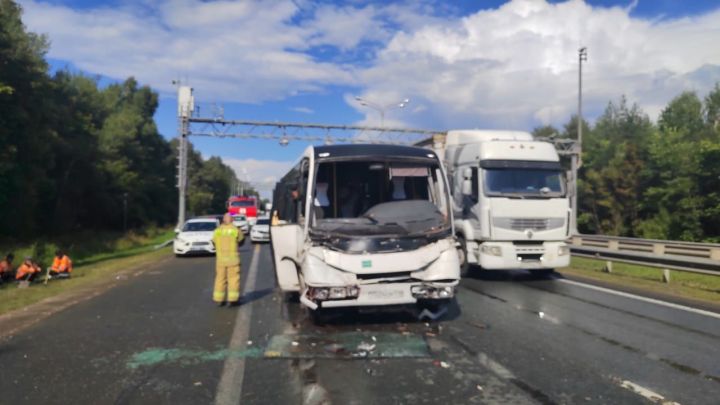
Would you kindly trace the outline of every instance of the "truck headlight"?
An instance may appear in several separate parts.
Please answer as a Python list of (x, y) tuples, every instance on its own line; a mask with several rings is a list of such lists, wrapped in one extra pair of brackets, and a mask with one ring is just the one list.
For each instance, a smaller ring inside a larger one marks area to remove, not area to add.
[(562, 256), (569, 255), (570, 253), (570, 247), (566, 245), (558, 247), (558, 256)]
[(502, 248), (499, 246), (493, 246), (483, 245), (481, 248), (481, 252), (487, 254), (495, 256), (502, 256)]

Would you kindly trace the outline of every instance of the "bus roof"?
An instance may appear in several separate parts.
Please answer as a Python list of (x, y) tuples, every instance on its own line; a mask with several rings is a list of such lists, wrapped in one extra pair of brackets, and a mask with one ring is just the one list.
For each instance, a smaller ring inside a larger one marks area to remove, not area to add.
[(342, 145), (314, 146), (314, 153), (316, 158), (323, 158), (365, 156), (375, 156), (379, 157), (394, 156), (429, 158), (436, 158), (435, 153), (431, 150), (418, 147), (395, 145), (363, 144), (346, 144)]

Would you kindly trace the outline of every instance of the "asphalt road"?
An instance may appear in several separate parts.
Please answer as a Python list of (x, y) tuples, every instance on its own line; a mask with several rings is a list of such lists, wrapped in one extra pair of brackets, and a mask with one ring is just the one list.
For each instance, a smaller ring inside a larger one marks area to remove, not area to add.
[[(268, 247), (246, 244), (242, 249), (245, 304), (234, 308), (218, 308), (210, 301), (213, 275), (213, 257), (175, 259), (138, 277), (133, 277), (105, 293), (60, 312), (0, 342), (0, 404), (161, 404), (245, 403), (250, 404), (356, 404), (581, 403), (634, 404), (653, 403), (653, 395), (682, 404), (717, 404), (720, 397), (720, 318), (623, 296), (557, 279), (536, 279), (523, 272), (502, 272), (463, 280), (456, 304), (439, 323), (418, 322), (407, 313), (345, 313), (317, 327), (296, 302), (289, 301), (274, 289), (274, 276)], [(346, 351), (348, 341), (378, 345), (368, 351)], [(285, 336), (285, 346), (273, 346)], [(383, 350), (388, 356), (373, 356)]]

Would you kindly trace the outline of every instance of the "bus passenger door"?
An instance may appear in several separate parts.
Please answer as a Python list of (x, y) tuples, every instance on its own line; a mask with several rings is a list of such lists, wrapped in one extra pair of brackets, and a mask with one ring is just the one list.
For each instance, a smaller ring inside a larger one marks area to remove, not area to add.
[(302, 173), (303, 164), (307, 167), (307, 160), (303, 160), (300, 164), (292, 169), (276, 186), (274, 191), (270, 230), (271, 242), (277, 282), (282, 291), (287, 292), (301, 291), (298, 273), (298, 269), (304, 237), (302, 208), (303, 209), (302, 199), (304, 188), (301, 182), (303, 178)]
[(283, 292), (287, 292), (300, 291), (300, 287), (297, 267), (299, 250), (302, 246), (303, 234), (302, 227), (296, 223), (281, 223), (285, 221), (281, 221), (276, 225), (271, 225), (271, 241), (277, 281), (279, 286)]

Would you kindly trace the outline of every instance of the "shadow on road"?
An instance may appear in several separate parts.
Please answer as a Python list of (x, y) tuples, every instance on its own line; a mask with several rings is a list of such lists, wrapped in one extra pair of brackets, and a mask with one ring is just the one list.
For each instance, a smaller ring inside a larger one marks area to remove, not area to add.
[(555, 272), (520, 270), (483, 270), (479, 268), (472, 268), (468, 275), (464, 278), (482, 281), (499, 282), (521, 282), (544, 281), (553, 280), (563, 278), (562, 274)]
[(261, 299), (266, 296), (272, 293), (275, 290), (272, 288), (264, 288), (266, 289), (257, 290), (249, 292), (243, 295), (241, 299), (243, 305), (245, 305)]
[[(313, 314), (316, 323), (340, 326), (348, 326), (355, 325), (359, 326), (396, 324), (399, 323), (411, 324), (416, 323), (424, 323), (430, 321), (429, 319), (420, 320), (417, 315), (422, 311), (423, 307), (407, 306), (394, 306), (392, 307), (329, 308), (325, 309)], [(454, 299), (448, 303), (446, 311), (442, 316), (433, 322), (441, 322), (450, 321), (458, 318), (461, 314), (461, 309), (456, 300)]]

